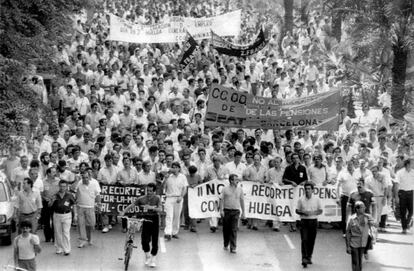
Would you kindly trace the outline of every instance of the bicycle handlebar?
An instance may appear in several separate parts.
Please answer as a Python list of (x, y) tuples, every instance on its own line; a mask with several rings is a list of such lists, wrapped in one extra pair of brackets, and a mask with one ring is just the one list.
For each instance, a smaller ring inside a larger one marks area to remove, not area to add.
[(143, 218), (133, 218), (126, 216), (118, 216), (121, 218), (133, 221), (134, 222), (148, 222), (152, 223), (154, 221), (150, 220)]

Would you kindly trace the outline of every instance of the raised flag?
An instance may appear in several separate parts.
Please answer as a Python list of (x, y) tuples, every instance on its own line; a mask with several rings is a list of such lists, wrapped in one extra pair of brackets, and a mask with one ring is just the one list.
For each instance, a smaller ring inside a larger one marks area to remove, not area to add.
[(252, 55), (260, 51), (266, 46), (267, 42), (266, 35), (262, 27), (255, 40), (251, 43), (246, 45), (242, 45), (234, 44), (225, 40), (223, 37), (221, 37), (212, 31), (212, 44), (215, 50), (216, 49), (218, 53), (238, 57), (244, 57)]
[(193, 60), (195, 56), (195, 52), (197, 51), (198, 45), (194, 38), (192, 37), (190, 33), (187, 32), (187, 37), (185, 42), (184, 43), (183, 47), (182, 52), (179, 58), (180, 59), (179, 66), (182, 69), (186, 68), (189, 63)]

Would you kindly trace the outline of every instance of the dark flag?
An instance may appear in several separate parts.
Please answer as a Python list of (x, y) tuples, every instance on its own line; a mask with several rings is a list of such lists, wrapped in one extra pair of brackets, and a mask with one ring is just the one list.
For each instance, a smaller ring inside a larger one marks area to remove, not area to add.
[(181, 59), (179, 63), (180, 68), (182, 69), (186, 68), (189, 63), (193, 60), (195, 56), (194, 53), (196, 52), (198, 45), (194, 38), (192, 37), (190, 33), (187, 32), (187, 37), (185, 42), (183, 46), (182, 52), (179, 58), (180, 59)]
[(241, 45), (233, 44), (227, 41), (223, 38), (212, 32), (212, 44), (214, 48), (219, 53), (231, 56), (244, 57), (252, 55), (263, 49), (267, 43), (265, 32), (261, 29), (254, 42), (250, 44), (246, 45)]

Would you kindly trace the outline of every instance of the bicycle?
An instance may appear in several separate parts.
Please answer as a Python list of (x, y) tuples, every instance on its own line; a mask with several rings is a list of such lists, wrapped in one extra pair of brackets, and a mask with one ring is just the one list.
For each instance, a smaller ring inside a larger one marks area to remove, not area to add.
[(5, 271), (27, 271), (26, 269), (20, 268), (13, 265), (6, 265), (5, 267), (4, 265), (2, 270)]
[(132, 249), (137, 247), (138, 246), (134, 245), (135, 233), (140, 232), (142, 228), (143, 222), (151, 222), (153, 221), (141, 218), (140, 219), (127, 217), (128, 216), (123, 216), (122, 219), (126, 219), (128, 223), (127, 224), (128, 231), (127, 231), (125, 244), (124, 249), (124, 263), (125, 269), (123, 270), (127, 271), (128, 269), (129, 263), (132, 253)]

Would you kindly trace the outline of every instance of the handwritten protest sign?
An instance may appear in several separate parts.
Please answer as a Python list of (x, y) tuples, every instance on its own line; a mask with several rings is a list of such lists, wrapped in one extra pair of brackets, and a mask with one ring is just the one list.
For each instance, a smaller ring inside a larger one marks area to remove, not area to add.
[[(300, 186), (294, 187), (289, 185), (283, 186), (268, 184), (263, 184), (252, 182), (242, 182), (245, 199), (245, 216), (249, 218), (254, 218), (266, 220), (272, 220), (278, 217), (285, 222), (298, 220), (299, 218), (295, 212), (299, 198), (304, 196), (304, 187)], [(321, 202), (323, 213), (318, 218), (319, 221), (328, 222), (340, 221), (341, 219), (340, 207), (336, 203), (338, 196), (336, 186), (332, 185), (325, 186), (315, 186), (313, 197), (319, 198)]]
[[(145, 194), (145, 186), (127, 186), (117, 185), (101, 185), (101, 198), (102, 206), (101, 211), (104, 213), (114, 213), (116, 214), (124, 210), (127, 206), (133, 202), (139, 197)], [(139, 212), (139, 208), (136, 206), (135, 210), (131, 210), (130, 213), (135, 213)]]
[(193, 218), (201, 218), (218, 217), (220, 216), (219, 209), (219, 196), (223, 187), (228, 185), (228, 181), (223, 181), (213, 180), (197, 186), (197, 187), (188, 189), (189, 212), (189, 216)]
[[(299, 219), (295, 212), (298, 199), (304, 195), (304, 190), (303, 186), (294, 187), (289, 185), (282, 186), (269, 184), (264, 184), (253, 182), (244, 182), (240, 183), (244, 193), (245, 213), (246, 218), (255, 218), (265, 220), (273, 220), (279, 217), (281, 221), (287, 222)], [(223, 181), (214, 180), (200, 185), (188, 191), (189, 203), (189, 215), (193, 218), (198, 218), (219, 217), (219, 212), (220, 194), (224, 186), (229, 184)], [(340, 221), (341, 217), (340, 208), (337, 204), (338, 194), (335, 185), (329, 185), (325, 186), (315, 186), (314, 192), (313, 196), (319, 198), (321, 202), (323, 213), (318, 218), (319, 221), (328, 222)]]

